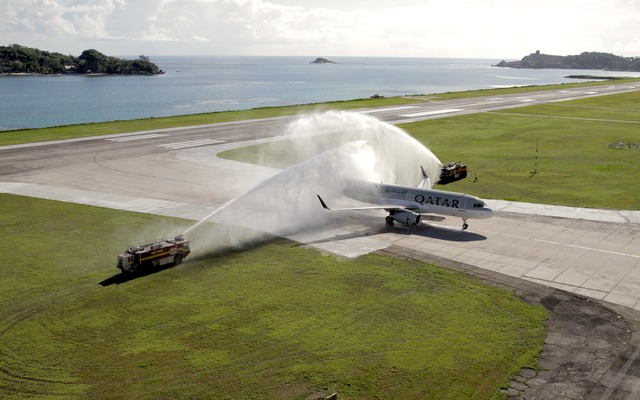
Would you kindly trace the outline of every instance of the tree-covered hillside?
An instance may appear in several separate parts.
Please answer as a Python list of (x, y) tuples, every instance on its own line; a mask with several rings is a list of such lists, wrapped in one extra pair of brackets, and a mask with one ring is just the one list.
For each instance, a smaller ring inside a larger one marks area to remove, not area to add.
[(542, 69), (543, 68), (568, 69), (582, 69), (599, 70), (622, 71), (640, 71), (640, 57), (622, 57), (607, 53), (595, 52), (584, 52), (578, 55), (561, 56), (542, 54), (538, 50), (536, 52), (524, 57), (519, 61), (514, 61), (508, 62), (504, 60), (497, 64), (498, 67), (522, 68)]
[(150, 75), (163, 73), (148, 57), (141, 55), (137, 60), (127, 60), (105, 55), (94, 49), (85, 50), (79, 57), (53, 52), (43, 51), (35, 48), (31, 48), (15, 44), (8, 46), (0, 46), (0, 73), (29, 73), (36, 74), (87, 73), (110, 74), (145, 74)]

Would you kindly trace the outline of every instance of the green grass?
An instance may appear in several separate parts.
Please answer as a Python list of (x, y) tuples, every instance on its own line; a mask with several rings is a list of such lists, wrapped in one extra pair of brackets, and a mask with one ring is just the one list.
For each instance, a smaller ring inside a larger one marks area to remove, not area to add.
[(40, 398), (129, 399), (186, 398), (268, 399), (303, 399), (312, 394), (340, 393), (340, 398), (359, 399), (392, 398), (484, 399), (501, 397), (497, 392), (521, 366), (535, 367), (546, 333), (547, 310), (524, 303), (511, 292), (479, 283), (463, 275), (432, 265), (373, 254), (350, 260), (335, 258), (284, 240), (272, 240), (242, 251), (223, 251), (211, 256), (192, 257), (179, 267), (118, 284), (102, 286), (115, 272), (115, 256), (131, 241), (150, 233), (182, 231), (188, 222), (140, 214), (2, 194), (0, 221), (5, 233), (0, 249), (3, 278), (0, 290), (0, 397), (4, 399)]
[(594, 87), (613, 84), (619, 84), (640, 82), (639, 78), (626, 78), (612, 81), (608, 80), (602, 81), (596, 81), (576, 83), (568, 83), (549, 85), (523, 86), (506, 88), (484, 89), (459, 92), (450, 92), (439, 94), (434, 94), (429, 97), (434, 100), (445, 100), (471, 98), (478, 97), (514, 94), (522, 94), (541, 91), (552, 90), (566, 89), (584, 87)]
[[(399, 126), (433, 151), (443, 163), (460, 160), (467, 164), (471, 178), (440, 187), (446, 190), (471, 193), (480, 197), (549, 204), (597, 208), (640, 210), (640, 197), (633, 195), (640, 192), (640, 164), (638, 160), (640, 149), (615, 150), (607, 148), (610, 143), (619, 141), (640, 143), (640, 91), (590, 98), (566, 102), (517, 108), (493, 112), (421, 121)], [(278, 142), (223, 152), (222, 157), (283, 168), (313, 154), (289, 154), (290, 142)], [(472, 178), (477, 174), (478, 183)], [(536, 161), (536, 145), (539, 149)], [(264, 159), (264, 153), (272, 156)], [(317, 140), (328, 140), (324, 137)]]
[[(466, 162), (472, 178), (477, 172), (479, 181), (475, 183), (471, 178), (446, 186), (456, 191), (473, 193), (486, 198), (508, 199), (529, 202), (599, 208), (640, 210), (640, 198), (631, 194), (640, 192), (640, 182), (636, 177), (640, 175), (639, 150), (616, 150), (607, 148), (611, 142), (640, 142), (640, 91), (625, 94), (606, 96), (548, 105), (543, 105), (504, 110), (499, 112), (449, 118), (404, 125), (402, 127), (433, 151), (444, 162), (459, 160)], [(536, 168), (536, 144), (539, 148)]]
[[(560, 85), (548, 85), (478, 90), (472, 91), (417, 95), (376, 99), (360, 99), (312, 104), (306, 104), (283, 107), (267, 107), (248, 110), (207, 113), (179, 116), (154, 118), (73, 125), (36, 129), (28, 129), (5, 131), (0, 131), (0, 146), (84, 137), (188, 126), (218, 123), (233, 121), (275, 117), (330, 110), (347, 110), (372, 107), (380, 107), (430, 101), (434, 101), (524, 93), (536, 91), (555, 90), (560, 86), (564, 88), (587, 87), (611, 84), (607, 81), (601, 82), (573, 83)], [(615, 83), (638, 82), (638, 79), (615, 80)]]
[(425, 100), (419, 98), (394, 97), (379, 99), (359, 99), (348, 101), (338, 101), (334, 102), (283, 107), (269, 107), (246, 110), (208, 113), (179, 116), (108, 122), (71, 125), (47, 128), (0, 131), (0, 146), (56, 140), (105, 135), (150, 130), (219, 123), (234, 121), (257, 119), (301, 114), (332, 109), (346, 110), (361, 108), (415, 103)]

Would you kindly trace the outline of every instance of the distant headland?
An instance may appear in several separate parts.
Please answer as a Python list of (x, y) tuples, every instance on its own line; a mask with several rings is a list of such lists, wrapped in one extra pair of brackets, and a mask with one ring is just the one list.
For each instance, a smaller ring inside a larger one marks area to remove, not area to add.
[(607, 53), (595, 52), (584, 52), (578, 55), (561, 56), (542, 54), (539, 50), (525, 57), (518, 61), (512, 61), (508, 62), (504, 60), (493, 66), (500, 67), (534, 69), (583, 69), (596, 70), (619, 71), (631, 71), (636, 72), (640, 71), (640, 57), (622, 57)]
[(321, 57), (317, 58), (313, 61), (309, 63), (322, 64), (336, 64), (336, 63), (325, 58), (319, 58)]
[(0, 74), (31, 75), (75, 74), (98, 75), (153, 75), (165, 73), (155, 64), (149, 61), (149, 57), (142, 55), (136, 60), (127, 60), (105, 55), (94, 49), (85, 50), (79, 57), (41, 50), (13, 44), (9, 46), (0, 46)]

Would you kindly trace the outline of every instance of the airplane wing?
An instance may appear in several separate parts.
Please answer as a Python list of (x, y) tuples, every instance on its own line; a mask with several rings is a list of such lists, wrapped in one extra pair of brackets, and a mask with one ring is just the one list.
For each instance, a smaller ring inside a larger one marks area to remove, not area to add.
[(361, 207), (339, 208), (330, 208), (318, 194), (317, 196), (323, 208), (332, 211), (348, 211), (371, 210), (384, 210), (388, 211), (393, 210), (416, 210), (417, 207), (410, 205), (405, 206), (400, 204), (386, 205), (365, 206)]

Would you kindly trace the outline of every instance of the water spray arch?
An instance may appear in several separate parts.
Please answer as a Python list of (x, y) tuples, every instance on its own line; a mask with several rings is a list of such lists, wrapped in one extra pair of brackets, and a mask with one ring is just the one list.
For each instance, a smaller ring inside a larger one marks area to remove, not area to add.
[[(328, 199), (341, 199), (344, 187), (353, 179), (408, 185), (417, 185), (422, 178), (419, 166), (423, 166), (433, 181), (437, 181), (442, 164), (432, 152), (401, 129), (367, 115), (342, 111), (330, 111), (300, 116), (288, 126), (286, 151), (296, 152), (302, 156), (303, 161), (284, 170), (222, 206), (187, 230), (185, 234), (196, 239), (203, 223), (208, 221), (246, 228), (279, 236), (283, 236), (322, 226), (328, 218), (321, 208), (316, 196), (319, 192)], [(263, 150), (267, 152), (273, 150), (266, 146)]]

